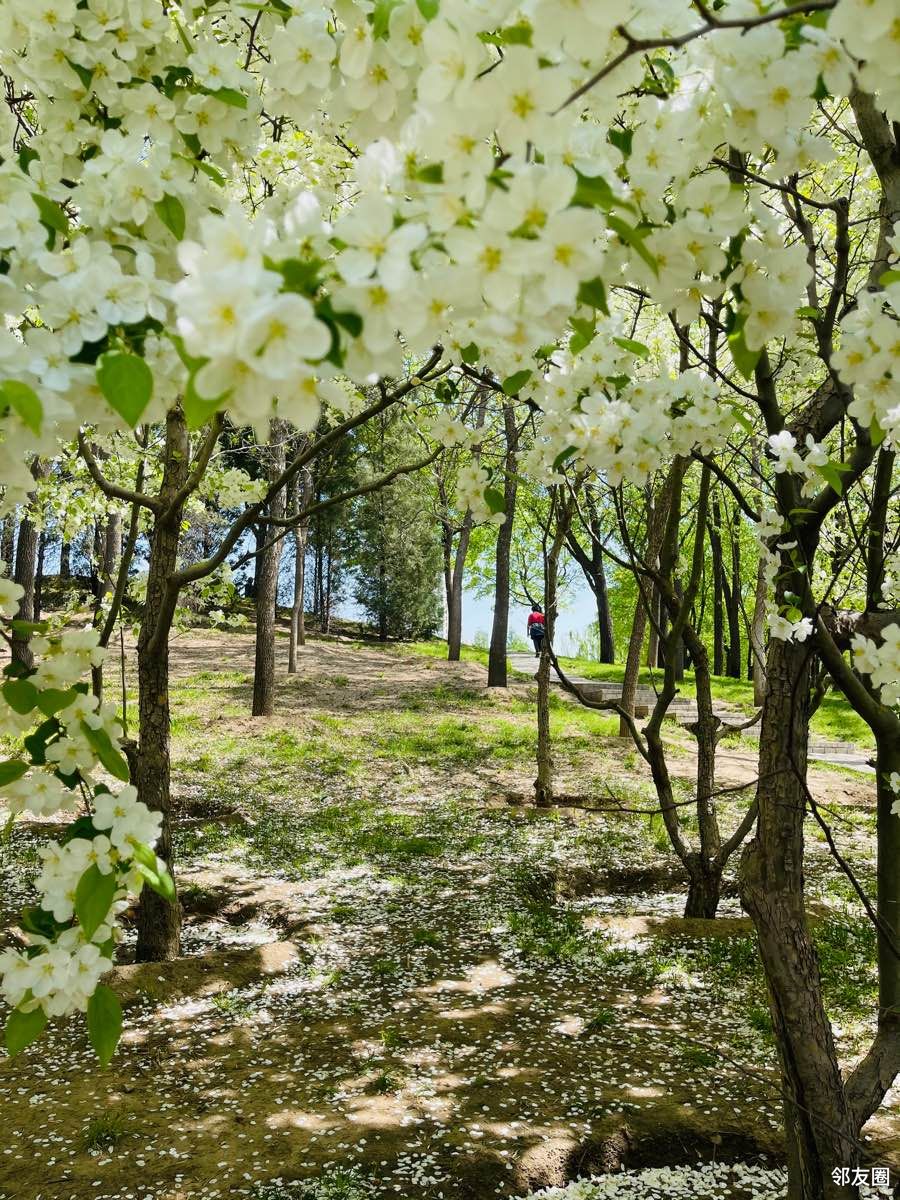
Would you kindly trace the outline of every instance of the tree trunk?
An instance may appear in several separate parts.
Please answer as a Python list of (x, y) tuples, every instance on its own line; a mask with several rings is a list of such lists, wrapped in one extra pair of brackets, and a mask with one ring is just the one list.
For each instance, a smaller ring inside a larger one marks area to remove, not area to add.
[(722, 868), (700, 852), (690, 856), (685, 865), (688, 871), (689, 883), (684, 913), (684, 918), (715, 918), (721, 894)]
[(767, 587), (765, 575), (765, 557), (760, 554), (756, 580), (753, 615), (751, 624), (750, 639), (753, 658), (752, 678), (754, 687), (754, 704), (759, 707), (764, 703), (766, 691), (766, 665), (765, 642)]
[(465, 565), (473, 522), (472, 513), (467, 509), (459, 534), (451, 571), (449, 572), (447, 593), (448, 628), (447, 632), (448, 648), (448, 661), (460, 661), (462, 637), (462, 608)]
[(503, 408), (506, 446), (504, 500), (505, 521), (498, 529), (496, 553), (495, 589), (492, 631), (489, 652), (488, 687), (507, 687), (507, 650), (509, 611), (510, 573), (510, 554), (513, 530), (517, 489), (517, 477), (516, 473), (518, 433), (515, 422), (514, 405), (506, 403)]
[(659, 656), (661, 609), (659, 591), (654, 585), (650, 591), (650, 606), (646, 664), (648, 668), (655, 669), (659, 666)]
[(305, 522), (294, 530), (295, 560), (294, 589), (290, 628), (288, 674), (294, 674), (297, 670), (297, 647), (305, 645), (305, 564), (308, 527)]
[(60, 555), (59, 574), (61, 579), (69, 579), (71, 576), (71, 542), (67, 540), (63, 539), (60, 549)]
[(731, 585), (725, 588), (729, 634), (729, 641), (726, 665), (726, 672), (729, 677), (740, 679), (743, 673), (741, 647), (741, 574), (738, 515), (736, 513), (731, 529)]
[(724, 589), (725, 585), (720, 531), (721, 527), (720, 506), (716, 501), (712, 506), (713, 518), (709, 525), (709, 530), (713, 570), (713, 674), (719, 676), (724, 674), (725, 653), (724, 648)]
[[(279, 532), (276, 525), (262, 524), (260, 536), (261, 549), (256, 560), (256, 615), (254, 683), (252, 703), (252, 716), (270, 716), (274, 713), (277, 599), (283, 539), (274, 540)], [(270, 443), (267, 449), (269, 482), (275, 482), (284, 471), (286, 458), (285, 441), (287, 434), (286, 425), (282, 420), (273, 419), (270, 424)], [(285, 510), (285, 490), (281, 487), (268, 506), (268, 515), (274, 522), (283, 519)]]
[[(169, 646), (168, 641), (174, 607), (166, 604), (167, 585), (176, 568), (184, 503), (177, 503), (177, 493), (188, 478), (190, 442), (183, 413), (179, 406), (167, 414), (162, 483), (159, 495), (165, 510), (154, 520), (149, 561), (145, 604), (137, 648), (139, 700), (139, 740), (137, 749), (131, 752), (132, 776), (141, 801), (162, 815), (162, 830), (155, 852), (171, 866), (172, 846), (170, 768)], [(176, 958), (180, 950), (180, 914), (177, 901), (172, 904), (146, 886), (141, 893), (138, 909), (136, 958), (140, 961), (160, 961)]]
[[(638, 580), (638, 593), (626, 659), (622, 688), (621, 707), (633, 718), (635, 705), (635, 697), (640, 670), (642, 645), (647, 621), (646, 593), (651, 594), (649, 582)], [(647, 524), (647, 562), (652, 566), (656, 564), (666, 525), (671, 498), (683, 475), (687, 464), (680, 458), (676, 458), (673, 462), (668, 475), (652, 505)], [(632, 737), (628, 723), (624, 718), (620, 718), (619, 737)]]
[(543, 640), (537, 674), (537, 776), (534, 783), (535, 795), (535, 802), (538, 807), (550, 807), (553, 803), (553, 767), (551, 747), (549, 694), (550, 680), (549, 632)]
[(608, 594), (608, 590), (602, 553), (595, 572), (596, 585), (595, 594), (598, 618), (599, 652), (600, 663), (609, 664), (615, 663), (615, 647), (614, 632)]
[(35, 578), (34, 601), (34, 618), (36, 622), (41, 620), (42, 606), (42, 593), (47, 539), (46, 532), (42, 530), (39, 537)]
[(804, 906), (803, 837), (808, 734), (808, 703), (811, 649), (806, 644), (771, 641), (767, 666), (768, 686), (760, 737), (757, 835), (744, 851), (740, 872), (742, 901), (756, 928), (780, 1059), (789, 1178), (789, 1200), (833, 1200), (856, 1195), (856, 1189), (833, 1183), (831, 1171), (858, 1163), (853, 1127), (834, 1044), (831, 1026), (824, 1008), (817, 957), (809, 934)]
[(2, 534), (0, 534), (0, 559), (6, 566), (7, 573), (12, 576), (14, 572), (14, 561), (16, 526), (16, 517), (14, 512), (10, 512), (2, 524)]
[[(35, 584), (38, 536), (37, 529), (26, 510), (20, 522), (16, 547), (14, 579), (24, 590), (15, 618), (25, 622), (33, 622), (35, 618)], [(34, 658), (27, 634), (13, 632), (11, 642), (11, 661), (29, 669), (33, 666)], [(31, 467), (33, 477), (37, 480), (43, 476), (47, 469), (36, 458)], [(35, 494), (31, 494), (28, 500), (33, 501)]]
[[(105, 598), (112, 586), (117, 567), (122, 551), (122, 518), (118, 510), (109, 513), (105, 527), (100, 538), (100, 549), (97, 584), (94, 609), (94, 626), (99, 627), (102, 622), (102, 609)], [(103, 686), (103, 664), (92, 668), (92, 691), (98, 698), (102, 698)]]

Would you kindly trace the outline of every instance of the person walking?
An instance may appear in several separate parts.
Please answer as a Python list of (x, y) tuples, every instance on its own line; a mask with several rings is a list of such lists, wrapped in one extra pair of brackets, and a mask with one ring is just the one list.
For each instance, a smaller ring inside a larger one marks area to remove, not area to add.
[(540, 657), (543, 641), (545, 634), (545, 619), (542, 608), (539, 604), (533, 604), (531, 613), (529, 615), (527, 623), (527, 632), (533, 643), (535, 648), (535, 657)]

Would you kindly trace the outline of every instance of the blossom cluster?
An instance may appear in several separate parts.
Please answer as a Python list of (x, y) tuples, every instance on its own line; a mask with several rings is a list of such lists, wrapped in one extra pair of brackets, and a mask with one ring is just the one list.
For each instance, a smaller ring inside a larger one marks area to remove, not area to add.
[[(135, 787), (120, 782), (128, 777), (128, 767), (118, 747), (121, 734), (114, 705), (89, 694), (81, 679), (104, 660), (96, 629), (67, 631), (55, 638), (32, 636), (29, 647), (36, 656), (34, 667), (24, 673), (8, 666), (0, 693), (0, 733), (18, 747), (13, 757), (0, 764), (0, 802), (12, 818), (25, 812), (36, 819), (82, 810), (61, 840), (52, 840), (40, 848), (41, 869), (36, 881), (38, 904), (24, 912), (22, 924), (23, 949), (6, 949), (0, 956), (0, 994), (25, 1018), (57, 1016), (88, 1008), (102, 974), (110, 968), (115, 945), (121, 935), (118, 917), (147, 881), (166, 892), (172, 886), (165, 869), (151, 849), (159, 834), (161, 818), (138, 800)], [(13, 618), (23, 589), (0, 576), (0, 618)], [(96, 776), (101, 768), (119, 782), (117, 792)], [(43, 1025), (34, 1022), (29, 1027), (36, 1037)]]

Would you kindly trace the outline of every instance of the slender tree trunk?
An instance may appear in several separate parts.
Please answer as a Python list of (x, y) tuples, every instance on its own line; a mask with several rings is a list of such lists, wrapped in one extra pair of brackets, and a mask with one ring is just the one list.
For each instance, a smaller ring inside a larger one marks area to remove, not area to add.
[[(170, 778), (169, 637), (172, 615), (165, 603), (168, 582), (176, 568), (184, 503), (177, 503), (177, 494), (188, 478), (190, 442), (183, 412), (178, 406), (167, 414), (162, 483), (159, 494), (165, 511), (156, 517), (152, 533), (145, 604), (137, 646), (139, 703), (139, 743), (130, 755), (133, 780), (137, 787), (139, 799), (151, 809), (162, 813), (162, 831), (155, 850), (168, 864), (172, 863), (172, 827)], [(136, 954), (138, 961), (160, 961), (177, 957), (180, 949), (180, 916), (178, 902), (170, 903), (149, 888), (143, 888), (138, 906)]]
[(614, 632), (609, 600), (605, 569), (601, 552), (595, 573), (596, 584), (595, 595), (598, 618), (599, 651), (600, 663), (611, 664), (615, 662), (615, 647)]
[(461, 527), (449, 576), (449, 585), (447, 591), (448, 621), (448, 661), (460, 661), (462, 636), (463, 594), (465, 565), (473, 523), (472, 513), (467, 510)]
[(547, 552), (547, 529), (544, 536), (544, 599), (545, 629), (537, 674), (537, 776), (534, 783), (536, 806), (551, 807), (554, 801), (552, 746), (550, 730), (550, 651), (555, 633), (557, 605), (559, 559), (571, 518), (571, 507), (564, 503), (556, 507), (559, 489), (555, 487), (550, 517), (556, 516), (556, 528), (551, 546)]
[(740, 679), (743, 675), (741, 646), (741, 574), (739, 532), (739, 517), (736, 513), (731, 528), (731, 585), (725, 588), (729, 634), (729, 642), (726, 666), (726, 672), (729, 677)]
[(506, 403), (503, 407), (506, 446), (504, 500), (505, 521), (498, 529), (496, 553), (495, 589), (492, 631), (489, 652), (488, 687), (507, 687), (507, 651), (510, 587), (510, 554), (513, 530), (517, 489), (517, 451), (518, 433), (515, 422), (515, 411), (513, 405)]
[(295, 561), (293, 602), (291, 612), (288, 674), (294, 674), (297, 670), (297, 647), (305, 645), (305, 564), (308, 527), (305, 521), (294, 530)]
[[(15, 559), (14, 581), (25, 589), (15, 617), (19, 620), (32, 623), (35, 619), (35, 584), (38, 536), (37, 530), (26, 509), (19, 525)], [(34, 658), (27, 634), (13, 632), (11, 642), (11, 661), (29, 669), (33, 666)], [(36, 481), (44, 476), (49, 468), (36, 458), (31, 467), (32, 475)], [(33, 503), (34, 493), (28, 499)]]
[(712, 507), (712, 520), (709, 525), (709, 530), (713, 569), (713, 674), (719, 676), (724, 674), (725, 657), (724, 640), (724, 592), (725, 586), (721, 539), (721, 520), (719, 504), (717, 500)]
[[(624, 670), (621, 700), (622, 709), (633, 718), (635, 707), (635, 698), (640, 670), (642, 645), (647, 621), (647, 613), (645, 593), (650, 593), (650, 584), (639, 580), (638, 593)], [(675, 459), (651, 509), (648, 520), (646, 556), (651, 566), (656, 564), (664, 534), (672, 495), (679, 486), (686, 467), (686, 461), (680, 457)], [(624, 718), (620, 718), (619, 737), (632, 737), (628, 723)]]
[(42, 608), (42, 594), (47, 538), (46, 532), (42, 530), (39, 537), (35, 581), (34, 616), (36, 622), (41, 620)]
[(646, 665), (653, 670), (659, 666), (659, 631), (661, 619), (661, 609), (659, 593), (654, 585), (650, 591), (650, 615), (647, 645), (647, 652)]
[[(279, 531), (276, 525), (262, 524), (259, 539), (261, 549), (256, 560), (256, 617), (254, 682), (252, 704), (252, 716), (270, 716), (274, 713), (277, 600), (283, 538), (273, 542)], [(273, 483), (284, 472), (286, 457), (285, 449), (286, 425), (281, 419), (272, 419), (270, 426), (270, 443), (267, 448), (268, 476)], [(268, 516), (274, 521), (282, 519), (285, 511), (285, 493), (282, 487), (268, 506)]]
[(751, 649), (753, 657), (752, 677), (754, 688), (754, 704), (759, 707), (764, 703), (766, 691), (766, 663), (765, 640), (767, 588), (765, 573), (765, 560), (761, 553), (757, 570), (754, 603), (750, 634)]
[[(106, 524), (99, 539), (100, 551), (93, 619), (94, 626), (99, 627), (103, 620), (103, 603), (113, 583), (117, 567), (122, 551), (122, 522), (121, 515), (117, 510), (109, 513)], [(103, 687), (103, 664), (92, 668), (92, 690), (98, 699), (102, 697)]]

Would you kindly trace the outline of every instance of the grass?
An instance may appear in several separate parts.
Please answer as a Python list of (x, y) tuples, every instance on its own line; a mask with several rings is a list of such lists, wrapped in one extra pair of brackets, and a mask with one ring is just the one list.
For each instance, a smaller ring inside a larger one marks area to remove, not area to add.
[(97, 1113), (90, 1119), (84, 1131), (82, 1138), (82, 1146), (85, 1151), (107, 1151), (113, 1149), (126, 1135), (125, 1123), (123, 1117), (115, 1112)]

